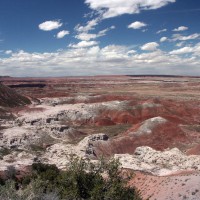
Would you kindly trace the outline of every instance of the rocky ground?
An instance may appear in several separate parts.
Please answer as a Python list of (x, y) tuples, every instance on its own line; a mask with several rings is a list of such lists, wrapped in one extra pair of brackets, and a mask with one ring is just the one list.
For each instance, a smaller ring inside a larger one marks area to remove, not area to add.
[(2, 78), (1, 82), (6, 86), (1, 85), (0, 90), (0, 171), (5, 171), (8, 166), (14, 166), (19, 169), (39, 161), (46, 163), (55, 164), (61, 169), (65, 168), (71, 155), (75, 155), (95, 161), (102, 156), (109, 158), (114, 157), (119, 159), (123, 168), (136, 171), (136, 176), (131, 183), (139, 188), (144, 198), (157, 199), (199, 199), (199, 192), (200, 148), (200, 97), (199, 93), (200, 83), (200, 78), (178, 77), (138, 77), (118, 76), (116, 77), (74, 77), (68, 78), (32, 79)]

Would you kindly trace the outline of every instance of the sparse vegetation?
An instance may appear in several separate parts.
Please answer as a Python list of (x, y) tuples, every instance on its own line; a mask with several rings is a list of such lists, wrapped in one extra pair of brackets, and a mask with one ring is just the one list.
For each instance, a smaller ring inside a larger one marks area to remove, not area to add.
[(79, 127), (79, 131), (85, 132), (91, 134), (102, 133), (106, 133), (109, 137), (110, 138), (114, 137), (128, 130), (132, 125), (133, 124), (116, 124), (118, 125), (106, 126), (85, 126)]
[(31, 144), (30, 147), (31, 150), (35, 152), (44, 152), (45, 150), (44, 146), (43, 148), (42, 145), (39, 145)]
[(130, 188), (127, 184), (132, 176), (131, 174), (122, 174), (118, 160), (112, 160), (108, 162), (102, 160), (97, 164), (95, 165), (88, 160), (86, 161), (82, 159), (72, 157), (69, 165), (66, 171), (61, 171), (54, 165), (49, 165), (40, 163), (36, 163), (32, 165), (32, 173), (26, 176), (21, 179), (16, 179), (14, 172), (9, 177), (10, 179), (5, 182), (1, 182), (0, 191), (0, 199), (9, 200), (19, 199), (18, 200), (28, 199), (32, 200), (51, 199), (57, 200), (61, 199), (65, 200), (81, 200), (85, 199), (92, 200), (138, 200), (142, 200), (138, 192), (135, 188)]
[(2, 157), (5, 156), (11, 153), (11, 150), (7, 148), (1, 148), (0, 151), (0, 160), (4, 158)]

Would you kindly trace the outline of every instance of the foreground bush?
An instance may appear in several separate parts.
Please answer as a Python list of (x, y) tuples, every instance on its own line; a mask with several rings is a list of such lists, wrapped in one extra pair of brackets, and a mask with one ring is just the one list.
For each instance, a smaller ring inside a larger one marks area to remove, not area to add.
[(32, 165), (32, 172), (29, 176), (25, 176), (22, 180), (19, 180), (13, 177), (13, 178), (0, 186), (0, 199), (5, 200), (10, 199), (15, 200), (13, 199), (23, 200), (21, 199), (38, 200), (82, 200), (86, 199), (91, 200), (141, 200), (141, 198), (136, 190), (127, 186), (128, 182), (132, 176), (125, 174), (122, 178), (122, 173), (120, 169), (120, 165), (118, 161), (114, 160), (107, 162), (103, 160), (95, 165), (89, 161), (84, 161), (86, 160), (76, 158), (72, 158), (67, 170), (65, 171), (60, 171), (56, 166), (52, 165), (48, 165), (40, 163), (36, 163)]

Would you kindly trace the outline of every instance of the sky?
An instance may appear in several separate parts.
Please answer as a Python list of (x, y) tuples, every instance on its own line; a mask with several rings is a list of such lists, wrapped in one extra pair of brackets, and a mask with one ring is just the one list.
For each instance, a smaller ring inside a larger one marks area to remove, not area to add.
[(108, 75), (140, 75), (144, 74), (161, 75), (191, 75), (200, 76), (200, 0), (27, 0), (0, 0), (0, 76), (31, 77), (50, 77)]

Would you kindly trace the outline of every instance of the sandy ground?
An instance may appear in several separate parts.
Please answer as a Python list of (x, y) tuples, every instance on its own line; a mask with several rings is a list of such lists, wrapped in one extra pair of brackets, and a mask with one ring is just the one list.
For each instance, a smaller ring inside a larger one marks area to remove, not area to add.
[(145, 199), (149, 198), (151, 200), (199, 200), (200, 198), (200, 173), (198, 172), (182, 172), (182, 173), (171, 176), (166, 176), (160, 177), (142, 173), (138, 172), (136, 172), (135, 176), (131, 184), (135, 186), (139, 189), (141, 193), (143, 198)]

